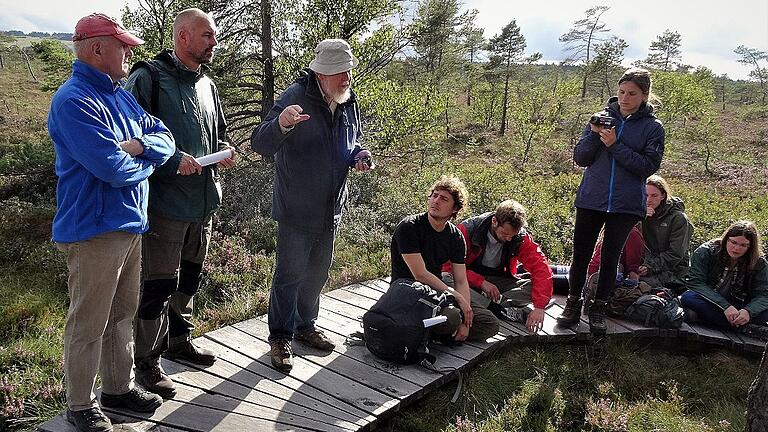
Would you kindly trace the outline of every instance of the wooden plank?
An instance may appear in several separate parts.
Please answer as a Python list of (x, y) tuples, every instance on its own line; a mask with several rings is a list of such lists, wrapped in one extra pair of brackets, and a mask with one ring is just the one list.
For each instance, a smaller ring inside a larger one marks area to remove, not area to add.
[(194, 405), (250, 417), (275, 423), (274, 430), (286, 430), (285, 426), (303, 428), (321, 432), (346, 432), (358, 429), (352, 424), (348, 424), (354, 427), (353, 429), (340, 427), (325, 423), (309, 417), (293, 415), (281, 409), (268, 408), (239, 399), (232, 398), (221, 394), (212, 394), (190, 386), (180, 384), (176, 386), (177, 394), (173, 400), (182, 403), (186, 406)]
[[(349, 357), (343, 355), (337, 351), (326, 352), (309, 347), (304, 344), (294, 341), (293, 346), (294, 354), (310, 361), (324, 368), (331, 370), (366, 386), (402, 400), (411, 398), (420, 393), (421, 387)], [(269, 330), (267, 324), (257, 319), (251, 319), (232, 326), (264, 342), (268, 342)]]
[[(217, 372), (225, 376), (236, 377), (239, 381), (252, 382), (258, 382), (254, 386), (246, 385), (236, 381), (231, 381), (212, 373), (208, 370), (204, 371), (197, 370), (185, 365), (162, 359), (163, 368), (172, 378), (175, 383), (188, 387), (197, 388), (211, 394), (224, 396), (262, 407), (278, 410), (287, 414), (308, 418), (324, 423), (351, 430), (356, 430), (361, 426), (342, 419), (357, 420), (355, 417), (332, 406), (300, 393), (295, 392), (285, 386), (257, 377), (251, 376), (249, 380), (245, 375), (253, 375), (253, 373), (232, 364), (223, 359), (217, 361), (218, 366)], [(334, 412), (338, 416), (333, 418)]]
[(371, 288), (378, 290), (383, 293), (387, 291), (390, 285), (389, 278), (383, 279), (378, 279), (362, 282), (362, 284)]
[(698, 335), (698, 340), (710, 344), (721, 345), (726, 346), (730, 346), (731, 342), (730, 338), (724, 335), (720, 330), (697, 323), (694, 323), (689, 326), (694, 329)]
[(694, 340), (698, 339), (698, 334), (687, 322), (683, 322), (678, 330), (678, 338), (684, 338), (688, 340)]
[[(322, 391), (373, 416), (377, 416), (398, 407), (400, 403), (399, 399), (389, 396), (384, 393), (367, 387), (333, 371), (318, 366), (300, 357), (294, 357), (294, 365), (289, 375), (307, 385)], [(227, 326), (206, 334), (207, 337), (231, 348), (265, 365), (270, 365), (269, 354), (269, 344), (251, 336), (233, 327)]]
[[(343, 402), (294, 378), (283, 374), (272, 368), (212, 339), (206, 338), (195, 339), (195, 345), (216, 351), (219, 358), (214, 365), (206, 368), (205, 372), (216, 375), (248, 388), (252, 388), (271, 394), (276, 397), (341, 420), (357, 424), (362, 427), (368, 425), (374, 418), (358, 408)], [(229, 396), (239, 394), (232, 392)]]
[[(113, 423), (114, 432), (184, 432), (183, 430), (146, 421), (134, 422), (125, 423)], [(63, 412), (46, 422), (38, 426), (38, 431), (47, 432), (77, 432), (75, 426), (65, 419)]]
[(345, 286), (338, 289), (349, 291), (369, 298), (376, 301), (382, 296), (383, 292), (362, 284), (354, 284)]
[(255, 430), (269, 432), (289, 429), (298, 432), (308, 432), (312, 430), (297, 426), (287, 427), (281, 424), (235, 413), (231, 413), (198, 405), (186, 404), (173, 400), (166, 400), (153, 414), (128, 411), (118, 411), (105, 408), (105, 412), (128, 419), (146, 420), (150, 419), (164, 425), (195, 432), (221, 432), (239, 430)]

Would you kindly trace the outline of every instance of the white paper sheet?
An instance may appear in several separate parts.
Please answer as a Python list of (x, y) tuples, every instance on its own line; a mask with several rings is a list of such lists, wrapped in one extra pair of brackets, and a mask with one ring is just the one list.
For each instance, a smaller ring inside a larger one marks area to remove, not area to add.
[(216, 163), (233, 156), (231, 149), (226, 149), (215, 153), (196, 158), (197, 162), (202, 166), (207, 166)]

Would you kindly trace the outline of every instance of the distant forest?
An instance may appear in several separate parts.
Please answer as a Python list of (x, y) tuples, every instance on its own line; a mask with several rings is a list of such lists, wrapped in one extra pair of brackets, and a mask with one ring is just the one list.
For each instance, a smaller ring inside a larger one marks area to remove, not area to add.
[(0, 35), (12, 36), (17, 37), (25, 37), (50, 38), (52, 39), (68, 41), (72, 39), (73, 33), (51, 33), (47, 32), (35, 31), (27, 33), (17, 30), (11, 30), (7, 31), (0, 31)]

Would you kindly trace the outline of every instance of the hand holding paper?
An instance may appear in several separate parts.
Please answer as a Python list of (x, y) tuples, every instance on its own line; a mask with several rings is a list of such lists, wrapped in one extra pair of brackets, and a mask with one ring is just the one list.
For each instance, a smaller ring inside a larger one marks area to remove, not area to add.
[(196, 158), (197, 162), (202, 166), (206, 166), (214, 164), (226, 159), (234, 157), (234, 152), (231, 148), (227, 148), (218, 152)]

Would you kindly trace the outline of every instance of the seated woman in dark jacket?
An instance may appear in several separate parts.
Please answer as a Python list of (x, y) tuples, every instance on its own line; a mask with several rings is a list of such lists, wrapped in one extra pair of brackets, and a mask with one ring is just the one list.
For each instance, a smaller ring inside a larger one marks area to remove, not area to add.
[(642, 264), (639, 269), (640, 279), (653, 287), (663, 286), (675, 290), (678, 294), (684, 290), (685, 279), (689, 266), (689, 249), (691, 237), (693, 233), (693, 227), (684, 211), (685, 207), (681, 199), (673, 196), (670, 188), (665, 179), (657, 175), (652, 175), (646, 181), (647, 211), (646, 217), (642, 222), (642, 231), (646, 249)]
[(696, 321), (730, 329), (737, 328), (747, 334), (765, 339), (768, 335), (768, 264), (763, 255), (759, 235), (754, 224), (749, 221), (738, 221), (730, 226), (719, 239), (715, 239), (701, 245), (693, 254), (686, 282), (688, 290), (681, 297), (682, 306), (686, 309), (687, 321), (694, 317)]

